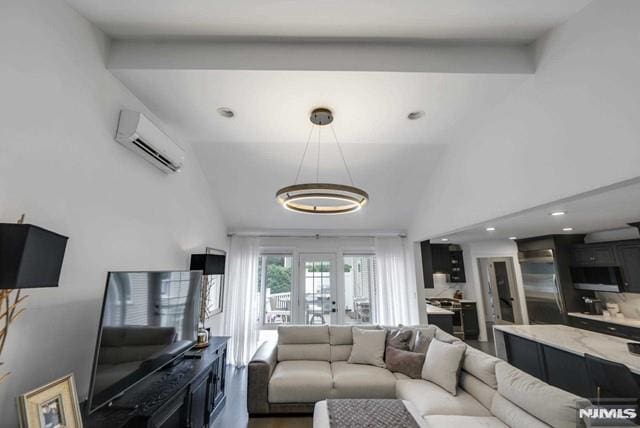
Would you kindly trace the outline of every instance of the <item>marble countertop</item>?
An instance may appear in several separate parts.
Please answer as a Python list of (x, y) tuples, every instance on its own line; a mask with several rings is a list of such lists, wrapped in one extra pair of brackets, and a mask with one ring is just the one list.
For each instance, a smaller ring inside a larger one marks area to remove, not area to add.
[(626, 365), (632, 372), (640, 375), (640, 356), (630, 352), (627, 347), (628, 339), (608, 335), (562, 325), (495, 325), (494, 330), (514, 335), (582, 356), (586, 353)]
[(640, 320), (636, 319), (628, 318), (606, 317), (602, 315), (597, 315), (587, 314), (576, 312), (569, 312), (568, 315), (570, 316), (583, 318), (597, 321), (631, 327), (640, 328)]
[(443, 308), (428, 304), (426, 304), (426, 310), (428, 315), (454, 315), (454, 312), (448, 310)]

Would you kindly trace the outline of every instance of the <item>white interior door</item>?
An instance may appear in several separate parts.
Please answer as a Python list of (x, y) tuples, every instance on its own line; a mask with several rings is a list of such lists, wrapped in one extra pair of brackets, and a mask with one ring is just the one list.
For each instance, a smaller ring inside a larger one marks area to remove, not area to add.
[(304, 324), (338, 324), (337, 313), (337, 293), (336, 256), (332, 254), (300, 254), (300, 260), (299, 279), (298, 283), (299, 289), (299, 303), (300, 307), (298, 311), (301, 317), (300, 322)]

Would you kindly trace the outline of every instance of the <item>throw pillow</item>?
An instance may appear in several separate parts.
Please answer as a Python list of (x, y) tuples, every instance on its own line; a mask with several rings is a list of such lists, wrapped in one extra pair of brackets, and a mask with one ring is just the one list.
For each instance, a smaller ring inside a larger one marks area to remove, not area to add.
[(456, 385), (458, 384), (458, 379), (463, 356), (467, 347), (463, 342), (447, 343), (434, 339), (429, 345), (422, 371), (422, 378), (438, 385), (455, 396), (457, 393)]
[(435, 331), (432, 335), (427, 332), (419, 329), (416, 334), (416, 337), (412, 351), (418, 353), (426, 354), (430, 343), (434, 338)]
[(411, 329), (401, 328), (389, 330), (387, 335), (386, 342), (386, 347), (391, 347), (407, 351), (411, 350), (410, 344), (413, 336), (413, 332)]
[(385, 360), (386, 368), (392, 372), (397, 372), (402, 373), (414, 379), (420, 379), (422, 369), (425, 359), (425, 354), (412, 352), (390, 347), (386, 347), (386, 353)]
[(385, 368), (384, 355), (387, 330), (366, 330), (353, 327), (352, 331), (353, 339), (352, 351), (347, 363), (364, 364)]

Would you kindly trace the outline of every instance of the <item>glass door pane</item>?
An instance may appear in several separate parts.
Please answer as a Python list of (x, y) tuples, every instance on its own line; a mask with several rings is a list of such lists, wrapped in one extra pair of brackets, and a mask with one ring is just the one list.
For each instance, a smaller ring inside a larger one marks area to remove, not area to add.
[(335, 286), (334, 273), (335, 257), (332, 255), (301, 255), (301, 285), (303, 289), (303, 294), (302, 311), (304, 324), (320, 324), (335, 323), (335, 316), (336, 309), (334, 284)]
[(263, 299), (263, 323), (266, 327), (290, 323), (292, 319), (292, 255), (262, 255), (259, 264), (260, 274), (260, 280), (259, 289), (264, 287)]
[(372, 293), (374, 289), (375, 281), (375, 256), (371, 255), (344, 255), (344, 298), (343, 319), (342, 323), (349, 325), (368, 324), (372, 323)]

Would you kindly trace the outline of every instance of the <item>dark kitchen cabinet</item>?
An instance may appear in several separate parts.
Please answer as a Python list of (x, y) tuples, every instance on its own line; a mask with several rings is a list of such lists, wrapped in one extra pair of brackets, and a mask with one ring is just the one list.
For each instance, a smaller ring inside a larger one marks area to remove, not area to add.
[(462, 302), (461, 305), (461, 311), (462, 323), (464, 335), (465, 340), (476, 340), (479, 335), (479, 327), (477, 311), (477, 307), (475, 302)]
[(594, 397), (596, 393), (596, 389), (587, 370), (584, 357), (570, 353), (547, 346), (541, 346), (540, 349), (543, 353), (542, 358), (545, 364), (545, 369), (548, 383), (563, 390), (571, 392), (580, 396), (589, 398)]
[(443, 244), (431, 244), (432, 261), (432, 265), (433, 273), (437, 273), (450, 274), (450, 262), (449, 245)]
[(640, 243), (636, 243), (632, 244), (618, 244), (616, 247), (616, 251), (622, 270), (624, 281), (625, 291), (628, 292), (640, 293)]
[(433, 271), (432, 259), (431, 246), (430, 241), (427, 240), (420, 243), (422, 266), (423, 272), (424, 288), (434, 288)]
[(505, 345), (509, 363), (529, 374), (540, 379), (545, 380), (546, 376), (540, 350), (541, 345), (539, 343), (510, 334), (504, 334)]
[(450, 267), (449, 282), (454, 283), (466, 283), (466, 278), (464, 264), (463, 254), (462, 250), (455, 250), (453, 251), (449, 251), (449, 263)]
[(569, 315), (568, 320), (570, 326), (600, 333), (612, 335), (636, 341), (640, 341), (640, 328), (638, 328), (595, 320)]
[(615, 266), (617, 263), (614, 246), (610, 244), (599, 245), (589, 244), (577, 245), (572, 248), (571, 261), (573, 266), (583, 267), (588, 266)]

